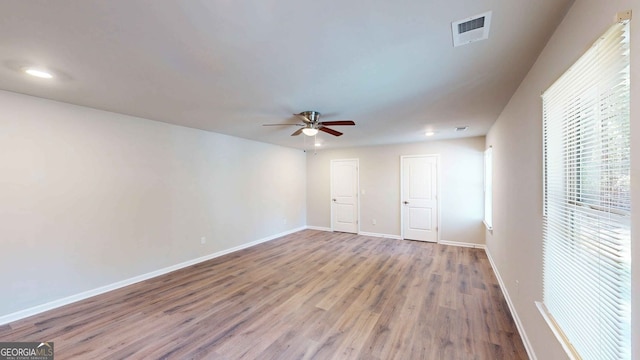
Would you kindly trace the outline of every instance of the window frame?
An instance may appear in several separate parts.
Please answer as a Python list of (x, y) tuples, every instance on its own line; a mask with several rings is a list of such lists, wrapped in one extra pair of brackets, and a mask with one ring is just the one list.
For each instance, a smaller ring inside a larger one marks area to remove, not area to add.
[(488, 231), (493, 231), (493, 162), (493, 149), (490, 145), (484, 152), (484, 180), (483, 184), (484, 202), (484, 213), (483, 222)]
[(561, 77), (543, 93), (543, 302), (535, 303), (570, 358), (613, 356), (628, 357), (631, 351), (630, 314), (631, 264), (630, 233), (630, 149), (629, 28), (628, 21), (614, 25)]

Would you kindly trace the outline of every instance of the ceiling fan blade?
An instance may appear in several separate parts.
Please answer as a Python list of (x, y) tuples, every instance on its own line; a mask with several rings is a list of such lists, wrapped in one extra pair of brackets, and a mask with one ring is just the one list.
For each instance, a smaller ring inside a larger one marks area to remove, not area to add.
[(295, 132), (290, 135), (292, 136), (297, 136), (301, 134), (303, 129), (305, 128), (301, 128), (295, 131)]
[(264, 124), (261, 126), (305, 126), (307, 125), (301, 124)]
[[(335, 136), (341, 136), (343, 133), (340, 132), (323, 126), (322, 126), (317, 129), (319, 130), (328, 133)], [(301, 129), (300, 130), (301, 132)]]
[(318, 123), (321, 125), (328, 126), (337, 126), (348, 125), (352, 126), (355, 125), (355, 122), (351, 120), (339, 120), (335, 121), (326, 121)]

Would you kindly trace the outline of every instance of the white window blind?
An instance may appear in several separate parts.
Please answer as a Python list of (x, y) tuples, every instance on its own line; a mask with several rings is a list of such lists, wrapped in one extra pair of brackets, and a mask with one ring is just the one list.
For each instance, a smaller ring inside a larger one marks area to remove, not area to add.
[(484, 157), (484, 222), (486, 227), (490, 230), (493, 228), (492, 207), (492, 148), (490, 147), (485, 150)]
[(630, 250), (630, 117), (629, 38), (628, 23), (618, 23), (612, 27), (559, 79), (543, 95), (544, 198), (543, 231), (543, 300), (547, 313), (568, 350), (584, 359), (630, 359), (630, 305), (631, 301)]

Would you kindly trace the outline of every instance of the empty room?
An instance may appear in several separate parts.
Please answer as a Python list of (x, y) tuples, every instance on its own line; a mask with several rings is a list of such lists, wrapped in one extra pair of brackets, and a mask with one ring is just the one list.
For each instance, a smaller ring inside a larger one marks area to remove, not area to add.
[(216, 0), (160, 1), (0, 1), (0, 359), (376, 359), (640, 359), (640, 210), (640, 31), (637, 0), (489, 0), (373, 2), (351, 0), (318, 2), (285, 0), (249, 3)]

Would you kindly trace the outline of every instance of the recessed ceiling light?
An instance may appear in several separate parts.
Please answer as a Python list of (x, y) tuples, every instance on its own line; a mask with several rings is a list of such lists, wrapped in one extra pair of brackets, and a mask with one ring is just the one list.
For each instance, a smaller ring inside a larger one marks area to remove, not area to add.
[(315, 146), (318, 147), (322, 146), (322, 144), (320, 143), (315, 143)]
[(435, 135), (435, 132), (431, 131), (427, 131), (425, 134), (425, 136), (431, 136)]
[(54, 78), (52, 74), (44, 70), (33, 68), (28, 68), (24, 70), (25, 72), (26, 73), (32, 76), (38, 77), (40, 78), (49, 79)]

